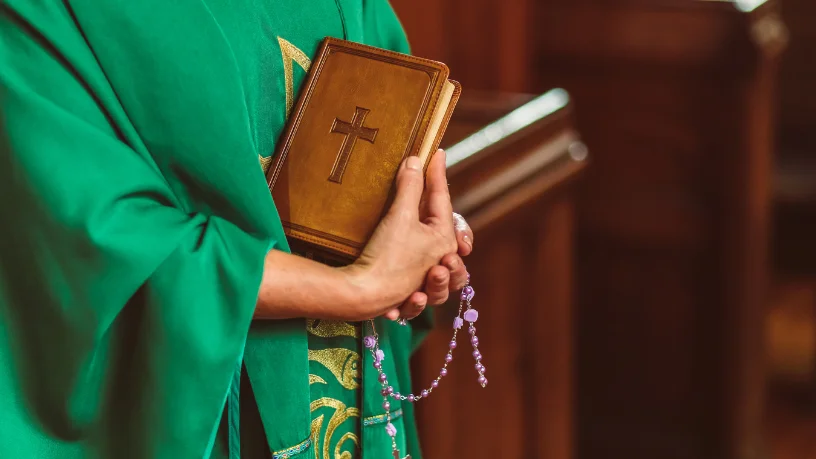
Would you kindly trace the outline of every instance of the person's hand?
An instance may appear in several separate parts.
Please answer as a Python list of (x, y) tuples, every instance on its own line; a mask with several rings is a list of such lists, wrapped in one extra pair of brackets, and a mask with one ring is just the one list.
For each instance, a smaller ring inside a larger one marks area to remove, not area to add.
[(469, 276), (466, 266), (462, 259), (472, 252), (474, 236), (470, 227), (461, 215), (453, 213), (454, 230), (458, 245), (458, 253), (451, 253), (444, 256), (439, 265), (435, 266), (428, 272), (423, 289), (412, 294), (400, 308), (389, 311), (385, 316), (392, 320), (402, 319), (407, 320), (415, 317), (421, 313), (426, 305), (442, 305), (449, 299), (449, 292), (461, 290), (466, 284)]
[[(449, 291), (461, 290), (465, 285), (468, 279), (468, 271), (462, 258), (472, 254), (474, 236), (470, 227), (464, 218), (457, 213), (453, 213), (454, 231), (458, 246), (458, 253), (447, 254), (440, 262), (440, 266), (432, 268), (427, 278), (425, 291), (428, 296), (428, 304), (435, 305), (443, 304), (447, 299)], [(447, 271), (447, 275), (442, 274)]]
[[(458, 247), (458, 252), (446, 254), (441, 260), (439, 264), (429, 270), (424, 284), (421, 290), (412, 294), (400, 308), (387, 312), (386, 317), (392, 320), (402, 319), (407, 320), (414, 318), (422, 312), (426, 305), (442, 305), (449, 299), (449, 292), (461, 290), (465, 286), (469, 275), (465, 264), (462, 259), (470, 254), (473, 249), (474, 236), (470, 227), (462, 216), (456, 213), (452, 213), (452, 220), (454, 227), (454, 234)], [(429, 193), (425, 192), (420, 205), (420, 218), (424, 219), (428, 213)], [(439, 150), (436, 155), (444, 155), (444, 151)]]
[[(406, 318), (416, 317), (427, 304), (428, 295), (420, 290), (427, 280), (444, 271), (447, 285), (450, 279), (450, 268), (439, 263), (444, 261), (451, 262), (450, 253), (456, 257), (459, 250), (445, 173), (445, 155), (440, 150), (431, 160), (423, 188), (422, 163), (415, 157), (408, 158), (401, 167), (396, 180), (396, 194), (393, 204), (378, 226), (358, 260), (345, 269), (361, 288), (368, 291), (373, 310), (365, 310), (362, 315), (375, 317), (384, 314)], [(459, 257), (462, 271), (464, 265)], [(398, 308), (397, 312), (388, 312)]]
[(467, 280), (467, 271), (461, 259), (472, 251), (473, 233), (462, 218), (452, 213), (445, 175), (444, 152), (440, 152), (432, 159), (424, 187), (420, 166), (410, 168), (403, 164), (398, 174), (396, 199), (356, 263), (343, 268), (335, 268), (277, 250), (271, 250), (267, 255), (255, 313), (255, 319), (286, 319), (300, 317), (328, 320), (359, 321), (385, 315), (391, 318), (409, 319), (415, 317), (428, 305), (444, 302), (449, 289), (460, 289)]

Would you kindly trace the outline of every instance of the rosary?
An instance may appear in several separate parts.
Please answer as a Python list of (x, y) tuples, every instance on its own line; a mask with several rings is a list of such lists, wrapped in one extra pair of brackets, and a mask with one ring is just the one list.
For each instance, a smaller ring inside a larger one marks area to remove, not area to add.
[(369, 321), (370, 334), (364, 338), (363, 344), (372, 354), (375, 368), (379, 374), (378, 379), (382, 386), (383, 406), (387, 420), (386, 431), (391, 438), (393, 455), (394, 459), (411, 459), (411, 455), (401, 458), (396, 441), (397, 430), (391, 422), (391, 415), (389, 397), (402, 401), (413, 403), (428, 397), (439, 384), (441, 379), (448, 374), (447, 366), (453, 359), (453, 351), (457, 346), (457, 334), (467, 321), (473, 349), (473, 356), (476, 362), (475, 369), (479, 376), (477, 381), (482, 387), (486, 386), (488, 381), (484, 375), (486, 369), (481, 361), (482, 357), (478, 348), (479, 342), (474, 324), (478, 318), (478, 311), (470, 306), (475, 293), (469, 282), (469, 277), (468, 282), (461, 292), (458, 312), (453, 323), (453, 336), (449, 344), (449, 349), (445, 357), (445, 362), (436, 379), (432, 381), (430, 387), (421, 391), (419, 395), (410, 394), (406, 396), (394, 391), (393, 387), (389, 385), (387, 375), (383, 372), (381, 363), (384, 358), (384, 353), (379, 347), (378, 335), (375, 329), (373, 320)]

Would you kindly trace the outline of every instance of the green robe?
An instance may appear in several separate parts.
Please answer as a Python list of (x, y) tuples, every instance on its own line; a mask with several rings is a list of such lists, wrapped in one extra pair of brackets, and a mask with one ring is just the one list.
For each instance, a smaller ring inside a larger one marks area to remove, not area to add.
[[(242, 448), (243, 457), (323, 458), (323, 447), (314, 450), (312, 398), (320, 392), (309, 387), (319, 369), (309, 354), (324, 348), (352, 349), (357, 344), (322, 342), (302, 320), (251, 322), (267, 250), (289, 250), (259, 164), (270, 156), (312, 56), (325, 35), (408, 52), (405, 36), (387, 0), (105, 0), (3, 0), (0, 11), (0, 261), (0, 458), (207, 458), (221, 438), (234, 459)], [(382, 399), (368, 352), (359, 356), (359, 439), (365, 459), (390, 458), (390, 443), (382, 426)], [(381, 345), (388, 356), (383, 366), (399, 392), (410, 391), (408, 360), (425, 324), (416, 320), (413, 328), (380, 321)], [(412, 406), (393, 401), (403, 454), (419, 455)]]

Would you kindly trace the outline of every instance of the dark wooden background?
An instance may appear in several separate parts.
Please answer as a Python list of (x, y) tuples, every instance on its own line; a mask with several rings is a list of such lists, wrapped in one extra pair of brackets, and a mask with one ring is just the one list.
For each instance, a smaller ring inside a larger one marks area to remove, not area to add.
[[(575, 456), (584, 458), (669, 459), (748, 459), (764, 457), (768, 449), (764, 426), (767, 401), (764, 325), (775, 270), (773, 249), (783, 247), (780, 236), (802, 227), (813, 206), (807, 187), (796, 186), (816, 175), (789, 161), (812, 161), (816, 142), (816, 6), (808, 0), (758, 1), (755, 8), (737, 8), (737, 2), (689, 0), (391, 0), (410, 36), (414, 53), (446, 62), (466, 91), (476, 89), (540, 93), (555, 87), (566, 88), (574, 102), (576, 125), (592, 152), (592, 164), (576, 192), (575, 275)], [(789, 249), (794, 260), (810, 266), (803, 254), (807, 237), (801, 234)], [(797, 203), (793, 214), (780, 211), (784, 199)], [(780, 189), (799, 193), (780, 197)]]

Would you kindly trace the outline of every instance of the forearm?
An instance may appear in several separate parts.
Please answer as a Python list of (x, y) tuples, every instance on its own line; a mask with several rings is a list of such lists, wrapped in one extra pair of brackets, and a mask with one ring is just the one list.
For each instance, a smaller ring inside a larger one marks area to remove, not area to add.
[(372, 278), (353, 268), (333, 268), (323, 264), (281, 251), (273, 250), (266, 255), (263, 279), (259, 292), (255, 315), (255, 319), (274, 319), (309, 318), (331, 320), (361, 320), (370, 318), (371, 311), (381, 309), (385, 311), (391, 303), (396, 301), (383, 292), (379, 291)]

